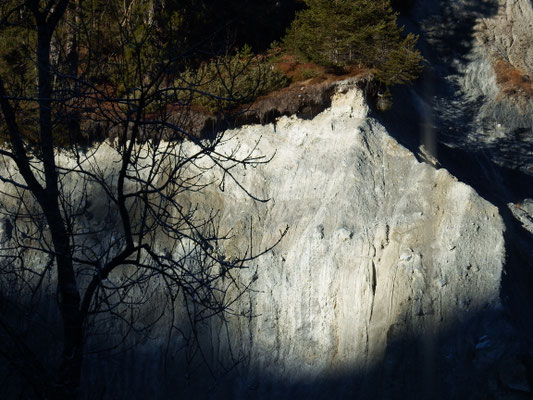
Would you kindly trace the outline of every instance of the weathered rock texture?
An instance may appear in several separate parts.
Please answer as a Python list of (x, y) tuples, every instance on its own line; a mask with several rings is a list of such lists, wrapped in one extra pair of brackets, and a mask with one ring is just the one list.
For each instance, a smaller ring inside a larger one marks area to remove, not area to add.
[[(370, 118), (362, 91), (354, 80), (337, 82), (330, 107), (310, 120), (282, 116), (275, 124), (246, 126), (226, 134), (231, 138), (218, 150), (245, 154), (257, 147), (257, 153), (273, 157), (270, 162), (254, 169), (233, 171), (238, 182), (256, 197), (270, 199), (266, 204), (254, 200), (226, 176), (224, 185), (213, 185), (203, 193), (189, 193), (181, 202), (186, 205), (220, 209), (220, 230), (233, 229), (235, 237), (226, 247), (228, 258), (236, 251), (259, 251), (273, 244), (287, 225), (288, 233), (275, 248), (241, 272), (243, 282), (255, 281), (249, 292), (232, 308), (235, 314), (252, 310), (253, 318), (233, 316), (196, 327), (203, 354), (186, 349), (189, 331), (179, 310), (165, 314), (147, 340), (127, 339), (133, 350), (106, 360), (88, 356), (84, 374), (87, 397), (167, 398), (180, 395), (198, 398), (347, 398), (465, 398), (475, 393), (488, 394), (488, 384), (498, 379), (498, 361), (508, 348), (505, 340), (509, 333), (501, 316), (500, 283), (505, 258), (503, 224), (497, 209), (447, 172), (417, 161), (415, 155), (397, 143), (376, 120)], [(89, 225), (99, 218), (106, 219), (105, 204), (99, 204), (97, 191), (92, 193)], [(154, 293), (145, 311), (147, 321), (159, 314), (164, 296)], [(95, 155), (100, 168), (114, 165), (105, 145)], [(184, 335), (168, 331), (171, 313)], [(220, 181), (222, 175), (214, 168), (208, 180)], [(94, 241), (95, 250), (105, 237), (104, 231)], [(507, 377), (506, 381), (525, 387), (525, 382)], [(222, 366), (236, 367), (227, 375), (222, 375)], [(88, 339), (88, 348), (99, 341), (98, 337)], [(207, 374), (206, 364), (211, 368), (216, 379)], [(116, 329), (109, 324), (108, 340)]]
[[(419, 43), (427, 62), (423, 77), (411, 90), (398, 91), (395, 116), (383, 118), (388, 130), (393, 136), (413, 150), (420, 146), (403, 123), (408, 118), (417, 129), (422, 142), (444, 167), (469, 185), (498, 208), (506, 224), (505, 234), (507, 258), (502, 282), (501, 297), (513, 326), (520, 332), (521, 339), (513, 339), (515, 344), (522, 341), (524, 348), (519, 351), (521, 360), (531, 360), (531, 340), (533, 329), (533, 320), (530, 313), (523, 311), (533, 304), (532, 288), (533, 282), (533, 237), (530, 230), (528, 205), (533, 197), (533, 139), (531, 67), (532, 63), (531, 52), (529, 48), (533, 10), (531, 0), (492, 0), (484, 1), (462, 0), (416, 0), (410, 12), (404, 15), (408, 28), (420, 34)], [(532, 394), (514, 392), (506, 395), (490, 394), (497, 398), (526, 398)], [(509, 387), (499, 373), (498, 386)], [(511, 363), (520, 369), (522, 364), (516, 360)], [(510, 364), (504, 361), (500, 368)]]
[(421, 34), (420, 43), (424, 55), (428, 61), (426, 76), (418, 90), (426, 106), (422, 113), (434, 113), (426, 123), (435, 127), (437, 140), (449, 146), (465, 148), (470, 152), (481, 152), (498, 165), (516, 169), (522, 173), (533, 174), (533, 119), (533, 88), (531, 84), (533, 75), (533, 54), (530, 46), (532, 33), (533, 15), (532, 3), (528, 0), (488, 0), (484, 1), (462, 0), (431, 0), (427, 1), (416, 1), (410, 16), (417, 32)]
[(409, 131), (403, 128), (402, 121), (409, 116), (418, 130), (421, 140), (431, 151), (442, 165), (463, 181), (474, 187), (482, 196), (498, 207), (506, 223), (507, 273), (503, 282), (502, 296), (521, 325), (528, 327), (525, 336), (530, 338), (533, 331), (533, 318), (523, 313), (524, 304), (533, 304), (530, 287), (533, 283), (533, 235), (522, 227), (517, 208), (533, 197), (533, 115), (532, 56), (529, 47), (533, 17), (533, 3), (528, 0), (488, 0), (484, 1), (462, 0), (416, 0), (406, 19), (410, 24), (409, 28), (420, 34), (420, 46), (428, 62), (423, 77), (417, 85), (397, 103), (396, 117), (386, 125), (390, 133), (411, 148), (419, 146), (408, 143)]
[[(255, 318), (233, 320), (231, 329), (243, 335), (235, 340), (249, 355), (244, 372), (248, 377), (238, 376), (232, 396), (284, 398), (296, 393), (326, 397), (328, 392), (334, 396), (357, 394), (365, 398), (380, 398), (429, 395), (425, 390), (441, 388), (449, 395), (464, 394), (464, 388), (445, 388), (444, 381), (454, 382), (452, 369), (442, 376), (436, 372), (454, 364), (457, 372), (467, 367), (458, 360), (467, 352), (475, 353), (476, 342), (490, 331), (479, 315), (492, 313), (499, 309), (499, 288), (504, 258), (503, 225), (497, 209), (447, 172), (417, 161), (414, 155), (400, 145), (375, 121), (368, 117), (362, 93), (347, 83), (339, 85), (331, 107), (310, 121), (285, 116), (275, 124), (244, 127), (232, 133), (240, 146), (243, 154), (259, 143), (260, 152), (275, 155), (273, 161), (259, 169), (244, 171), (237, 179), (254, 194), (271, 200), (265, 204), (254, 202), (242, 190), (228, 182), (224, 193), (212, 192), (208, 199), (216, 198), (223, 214), (221, 227), (235, 227), (237, 232), (253, 232), (253, 248), (269, 247), (285, 226), (289, 226), (288, 233), (274, 251), (258, 260), (254, 292), (241, 307), (252, 306)], [(446, 348), (439, 336), (453, 336)], [(251, 236), (244, 234), (243, 243)]]
[[(88, 394), (95, 388), (109, 398), (174, 398), (179, 394), (193, 398), (276, 398), (444, 399), (531, 398), (532, 357), (521, 349), (521, 342), (503, 316), (500, 287), (505, 260), (504, 225), (499, 212), (511, 215), (507, 203), (526, 228), (530, 229), (531, 201), (522, 201), (526, 188), (512, 195), (503, 177), (514, 176), (520, 184), (523, 175), (504, 175), (478, 154), (528, 177), (531, 173), (531, 101), (503, 96), (494, 65), (500, 59), (522, 72), (526, 83), (533, 66), (532, 55), (526, 44), (531, 36), (532, 10), (531, 1), (416, 1), (412, 12), (424, 36), (421, 41), (432, 64), (422, 87), (415, 88), (414, 103), (395, 99), (401, 117), (386, 129), (369, 115), (362, 93), (352, 81), (338, 83), (331, 106), (310, 120), (284, 116), (274, 123), (242, 127), (226, 134), (233, 137), (220, 151), (238, 149), (243, 154), (256, 146), (259, 152), (274, 159), (259, 168), (233, 171), (241, 185), (259, 198), (270, 198), (269, 203), (256, 202), (226, 176), (225, 185), (215, 185), (201, 194), (189, 194), (184, 204), (214, 207), (221, 210), (221, 230), (233, 229), (235, 236), (227, 248), (228, 253), (250, 250), (257, 252), (275, 242), (286, 225), (290, 228), (280, 244), (241, 273), (244, 283), (257, 276), (251, 290), (234, 308), (235, 314), (251, 308), (254, 318), (229, 316), (224, 324), (214, 320), (199, 329), (204, 356), (218, 380), (211, 378), (198, 354), (183, 354), (187, 342), (177, 334), (168, 338), (163, 319), (149, 341), (138, 343), (128, 356), (114, 358), (112, 362), (88, 358), (85, 382)], [(479, 174), (484, 197), (498, 201), (499, 210), (445, 170), (418, 162), (416, 156), (389, 135), (418, 130), (421, 118), (424, 134), (434, 135), (463, 159), (442, 160), (445, 167), (452, 166), (466, 177)], [(514, 259), (505, 276), (510, 288), (516, 288), (521, 276), (516, 268), (525, 268), (529, 258)], [(507, 244), (529, 246), (531, 236), (509, 235)], [(276, 116), (268, 104), (255, 118), (265, 122)], [(221, 379), (221, 365), (231, 366), (236, 358), (241, 362)], [(325, 100), (311, 93), (313, 107)], [(147, 307), (157, 315), (157, 304)], [(223, 178), (213, 171), (215, 181)]]
[(530, 45), (533, 38), (533, 10), (531, 2), (527, 0), (510, 1), (506, 0), (497, 0), (498, 10), (493, 16), (487, 18), (483, 18), (480, 22), (481, 33), (480, 38), (485, 46), (505, 59), (516, 68), (520, 68), (527, 74), (533, 73), (533, 50)]

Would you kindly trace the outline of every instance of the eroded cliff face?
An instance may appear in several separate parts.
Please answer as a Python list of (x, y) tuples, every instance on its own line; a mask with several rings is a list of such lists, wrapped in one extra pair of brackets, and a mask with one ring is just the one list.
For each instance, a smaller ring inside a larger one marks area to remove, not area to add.
[[(252, 286), (223, 319), (216, 318), (190, 328), (179, 302), (171, 310), (160, 285), (154, 285), (138, 321), (153, 321), (154, 316), (163, 314), (147, 337), (130, 332), (123, 349), (110, 358), (87, 355), (83, 377), (84, 391), (89, 399), (104, 393), (106, 398), (171, 398), (178, 395), (194, 398), (347, 398), (481, 398), (501, 392), (500, 374), (517, 360), (513, 329), (505, 321), (500, 298), (500, 287), (505, 259), (504, 225), (497, 208), (445, 170), (417, 160), (416, 156), (392, 138), (382, 125), (372, 118), (357, 80), (336, 82), (331, 106), (310, 120), (282, 116), (275, 124), (246, 126), (226, 133), (227, 140), (217, 151), (243, 155), (253, 151), (273, 160), (253, 169), (232, 169), (234, 181), (214, 167), (203, 179), (212, 183), (205, 191), (185, 193), (180, 204), (201, 210), (219, 210), (219, 229), (233, 233), (224, 250), (230, 259), (234, 253), (259, 252), (275, 243), (287, 226), (288, 232), (274, 249), (250, 263), (237, 279)], [(92, 226), (102, 219), (109, 227), (90, 238), (94, 251), (113, 234), (113, 219), (103, 198), (88, 185), (90, 209), (79, 223)], [(87, 339), (87, 348), (99, 347), (114, 337), (123, 337), (119, 321), (106, 321), (108, 331)], [(110, 174), (117, 165), (108, 145), (102, 145), (94, 155), (94, 165)], [(531, 390), (522, 369), (508, 378), (509, 384)], [(32, 258), (38, 269), (48, 261)], [(168, 243), (156, 243), (162, 253)], [(77, 188), (70, 195), (84, 196)], [(249, 194), (270, 201), (254, 200)]]
[(475, 373), (472, 359), (483, 347), (478, 343), (492, 341), (491, 348), (500, 340), (501, 321), (491, 328), (490, 324), (500, 319), (500, 282), (505, 256), (502, 221), (497, 209), (447, 172), (417, 161), (414, 155), (395, 141), (378, 122), (369, 117), (363, 94), (351, 81), (338, 84), (331, 107), (311, 120), (283, 116), (276, 124), (247, 126), (227, 134), (235, 136), (222, 150), (230, 151), (238, 145), (242, 155), (256, 146), (262, 154), (274, 156), (271, 162), (259, 168), (236, 173), (236, 178), (254, 195), (271, 200), (266, 203), (256, 202), (227, 180), (223, 193), (214, 188), (204, 199), (190, 198), (191, 203), (214, 200), (222, 212), (221, 228), (233, 228), (238, 236), (232, 245), (245, 251), (251, 234), (253, 249), (266, 248), (275, 241), (285, 226), (289, 227), (288, 233), (272, 252), (260, 258), (251, 269), (258, 276), (252, 291), (239, 306), (242, 310), (252, 308), (254, 319), (236, 318), (230, 322), (232, 345), (247, 354), (245, 366), (225, 395), (253, 398), (289, 398), (295, 393), (315, 397), (358, 395), (362, 398), (414, 397), (439, 398), (429, 392), (441, 389), (443, 396), (462, 396), (470, 392), (459, 386), (446, 386)]
[[(247, 356), (233, 379), (211, 397), (288, 398), (297, 395), (318, 398), (529, 398), (531, 394), (531, 351), (526, 339), (530, 317), (520, 307), (529, 307), (531, 234), (518, 229), (510, 211), (528, 228), (532, 146), (530, 85), (531, 55), (528, 47), (532, 17), (532, 2), (524, 0), (474, 1), (416, 1), (411, 13), (423, 35), (420, 43), (429, 61), (425, 77), (412, 92), (414, 101), (396, 97), (397, 118), (383, 117), (387, 130), (369, 114), (361, 92), (346, 83), (339, 86), (331, 107), (310, 120), (283, 117), (274, 124), (244, 127), (233, 132), (243, 151), (252, 148), (260, 139), (259, 151), (276, 156), (263, 168), (246, 171), (237, 178), (257, 196), (271, 199), (266, 205), (251, 201), (243, 191), (228, 183), (223, 194), (213, 190), (208, 197), (222, 209), (222, 226), (253, 233), (235, 241), (235, 246), (243, 251), (250, 236), (255, 250), (273, 243), (286, 225), (290, 229), (280, 244), (251, 268), (258, 273), (253, 292), (239, 307), (252, 308), (255, 318), (230, 320), (230, 342)], [(459, 181), (446, 171), (417, 161), (421, 159), (395, 141), (419, 135), (426, 149), (464, 181)], [(464, 182), (472, 184), (491, 204)]]
[[(525, 305), (533, 304), (530, 287), (533, 283), (533, 238), (531, 228), (527, 221), (533, 218), (528, 206), (533, 196), (533, 149), (532, 56), (530, 46), (533, 5), (529, 0), (489, 0), (483, 1), (461, 0), (432, 0), (428, 1), (415, 1), (410, 11), (403, 16), (408, 28), (420, 34), (420, 45), (427, 62), (423, 77), (413, 88), (397, 94), (402, 101), (396, 103), (396, 116), (385, 122), (390, 133), (413, 150), (419, 145), (406, 138), (419, 137), (445, 167), (461, 180), (472, 186), (485, 198), (497, 206), (506, 223), (507, 273), (504, 278), (502, 296), (514, 318), (529, 338), (533, 329), (533, 319), (522, 311)], [(418, 131), (418, 135), (411, 135), (400, 123), (408, 117)]]
[[(225, 248), (228, 254), (260, 251), (276, 242), (287, 226), (288, 232), (274, 249), (250, 264), (240, 277), (244, 283), (254, 282), (249, 291), (231, 308), (232, 314), (196, 327), (201, 351), (195, 346), (180, 307), (165, 313), (147, 339), (128, 339), (125, 351), (108, 359), (88, 356), (83, 378), (87, 397), (122, 398), (246, 398), (475, 399), (498, 398), (525, 399), (531, 397), (531, 358), (510, 314), (501, 278), (513, 290), (523, 278), (517, 271), (528, 266), (528, 257), (509, 260), (509, 245), (528, 249), (532, 237), (509, 233), (513, 221), (507, 203), (527, 228), (532, 214), (525, 177), (530, 173), (530, 103), (526, 96), (504, 97), (495, 67), (499, 58), (524, 72), (524, 85), (532, 64), (527, 46), (532, 3), (526, 0), (472, 1), (417, 1), (412, 11), (425, 35), (427, 57), (433, 56), (430, 77), (412, 91), (413, 102), (397, 96), (395, 107), (401, 110), (397, 119), (385, 120), (386, 127), (371, 114), (356, 81), (336, 82), (331, 106), (309, 120), (286, 116), (266, 125), (252, 125), (226, 132), (227, 141), (219, 151), (245, 153), (253, 149), (273, 160), (254, 169), (232, 170), (241, 187), (214, 170), (204, 179), (217, 183), (201, 193), (188, 193), (181, 201), (186, 206), (220, 210), (220, 229), (235, 234)], [(419, 133), (430, 138), (426, 145), (445, 167), (440, 169), (421, 161), (421, 157), (399, 143), (405, 136), (416, 137)], [(103, 145), (96, 154), (97, 166), (113, 165), (112, 155)], [(95, 194), (90, 211), (93, 218), (109, 218)], [(157, 293), (144, 311), (148, 317), (161, 311)], [(109, 232), (93, 237), (95, 249)], [(526, 297), (516, 297), (516, 306), (529, 304)], [(243, 188), (258, 198), (270, 199), (266, 204), (252, 199)], [(180, 329), (168, 331), (170, 322)], [(507, 176), (497, 166), (511, 170)], [(33, 260), (44, 265), (48, 260)]]

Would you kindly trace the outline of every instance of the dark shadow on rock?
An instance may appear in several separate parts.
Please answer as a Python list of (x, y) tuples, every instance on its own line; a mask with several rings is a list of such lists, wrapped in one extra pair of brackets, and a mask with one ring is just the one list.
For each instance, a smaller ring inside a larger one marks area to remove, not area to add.
[(393, 90), (394, 106), (388, 113), (372, 112), (372, 116), (379, 120), (393, 137), (416, 154), (420, 154), (419, 146), (423, 144), (431, 154), (435, 156), (440, 164), (460, 180), (471, 186), (484, 198), (497, 206), (506, 226), (505, 238), (507, 257), (505, 271), (502, 280), (501, 297), (513, 324), (519, 329), (526, 341), (533, 336), (533, 316), (530, 311), (533, 307), (533, 235), (521, 226), (510, 210), (509, 204), (518, 204), (525, 198), (533, 198), (533, 141), (531, 137), (532, 124), (529, 117), (520, 115), (517, 110), (502, 104), (496, 104), (491, 116), (495, 124), (501, 121), (510, 129), (506, 136), (492, 142), (479, 142), (469, 139), (469, 134), (485, 127), (479, 126), (478, 109), (489, 100), (479, 96), (474, 98), (465, 94), (459, 82), (472, 51), (474, 40), (474, 23), (476, 18), (493, 16), (498, 10), (497, 1), (419, 1), (411, 11), (410, 29), (421, 35), (419, 44), (424, 56), (428, 62), (420, 80), (412, 87), (400, 87)]
[[(520, 342), (516, 340), (513, 331), (506, 323), (498, 312), (487, 310), (486, 311), (465, 316), (463, 320), (450, 330), (416, 335), (407, 332), (399, 335), (394, 333), (394, 326), (389, 329), (387, 344), (383, 359), (372, 368), (363, 371), (355, 369), (345, 371), (327, 378), (320, 376), (313, 380), (290, 383), (269, 382), (271, 388), (278, 389), (274, 396), (267, 397), (261, 396), (260, 389), (245, 398), (268, 398), (291, 399), (297, 398), (318, 399), (443, 399), (486, 399), (491, 398), (514, 399), (530, 399), (531, 375), (530, 354), (526, 356)], [(514, 379), (505, 379), (506, 368), (514, 368)]]
[[(349, 367), (337, 372), (329, 371), (308, 378), (275, 378), (278, 371), (254, 370), (243, 364), (228, 374), (215, 380), (211, 378), (207, 369), (192, 369), (171, 359), (165, 361), (174, 364), (166, 375), (161, 375), (159, 365), (165, 358), (158, 347), (154, 347), (154, 354), (128, 355), (112, 364), (103, 362), (101, 368), (111, 376), (124, 374), (113, 389), (93, 383), (87, 390), (85, 399), (112, 399), (111, 393), (119, 393), (126, 398), (138, 399), (146, 398), (243, 399), (356, 399), (419, 400), (462, 399), (483, 400), (491, 398), (504, 399), (529, 399), (533, 394), (533, 375), (532, 353), (527, 350), (501, 311), (488, 309), (478, 312), (470, 312), (465, 309), (455, 325), (442, 328), (438, 326), (428, 327), (426, 332), (411, 333), (400, 321), (389, 328), (386, 347), (382, 359), (368, 369)], [(152, 373), (144, 374), (142, 380), (135, 380), (134, 373), (143, 369)], [(298, 365), (290, 371), (292, 377), (299, 376)]]
[[(429, 4), (419, 5), (423, 2), (419, 0), (413, 12), (416, 17), (420, 18), (419, 23), (423, 31), (422, 40), (424, 44), (424, 56), (431, 61), (436, 60), (450, 70), (454, 71), (454, 65), (468, 61), (467, 57), (472, 49), (474, 38), (474, 30), (477, 18), (485, 18), (495, 15), (499, 8), (498, 2), (494, 0), (458, 0), (422, 1)], [(417, 7), (424, 10), (421, 15), (416, 16)]]
[[(442, 326), (421, 322), (420, 328), (415, 331), (400, 319), (388, 328), (383, 356), (366, 369), (351, 365), (335, 372), (334, 365), (312, 377), (299, 377), (301, 371), (309, 370), (309, 366), (293, 364), (290, 370), (284, 369), (292, 378), (277, 377), (278, 371), (274, 362), (269, 363), (269, 370), (254, 369), (246, 355), (237, 361), (225, 351), (213, 353), (212, 340), (217, 338), (218, 329), (205, 325), (206, 331), (212, 333), (203, 350), (209, 362), (205, 363), (194, 348), (189, 351), (177, 335), (165, 339), (162, 333), (151, 335), (152, 339), (118, 352), (88, 356), (85, 368), (81, 400), (142, 399), (268, 399), (285, 400), (300, 399), (421, 400), (468, 399), (472, 400), (501, 399), (523, 400), (533, 397), (533, 355), (524, 340), (508, 321), (509, 315), (498, 309), (471, 310), (464, 304), (458, 305), (455, 323), (443, 322)], [(1, 380), (0, 395), (8, 393), (13, 396), (2, 398), (23, 398), (29, 400), (36, 398), (18, 386), (24, 395), (17, 395), (17, 390), (9, 391), (9, 384), (17, 381)], [(0, 371), (9, 377), (9, 365), (0, 357)], [(41, 351), (49, 351), (44, 340)], [(261, 354), (255, 354), (256, 360), (262, 360)], [(264, 357), (267, 361), (272, 356), (265, 353)], [(306, 362), (312, 366), (313, 359)], [(99, 340), (107, 341), (104, 335)], [(419, 315), (422, 322), (425, 315)]]

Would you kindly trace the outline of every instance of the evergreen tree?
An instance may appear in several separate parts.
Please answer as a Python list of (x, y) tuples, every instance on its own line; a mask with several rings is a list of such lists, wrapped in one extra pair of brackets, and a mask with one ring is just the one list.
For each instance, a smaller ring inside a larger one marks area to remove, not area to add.
[(402, 39), (402, 28), (398, 27), (396, 21), (397, 14), (393, 12), (389, 0), (305, 0), (308, 8), (298, 13), (285, 38), (285, 44), (298, 52), (311, 61), (324, 66), (342, 68), (353, 66), (371, 68), (375, 69), (377, 78), (386, 85), (400, 84), (415, 79), (420, 71), (421, 54), (414, 48), (418, 38), (411, 34)]

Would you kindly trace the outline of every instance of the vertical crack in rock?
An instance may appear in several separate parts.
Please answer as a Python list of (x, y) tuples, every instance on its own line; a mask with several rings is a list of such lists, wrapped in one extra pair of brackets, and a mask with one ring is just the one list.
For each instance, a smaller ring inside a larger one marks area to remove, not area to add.
[[(375, 297), (375, 293), (377, 284), (376, 270), (374, 261), (372, 259), (371, 263), (372, 271), (372, 294), (373, 298)], [(371, 314), (372, 316), (372, 311)]]

